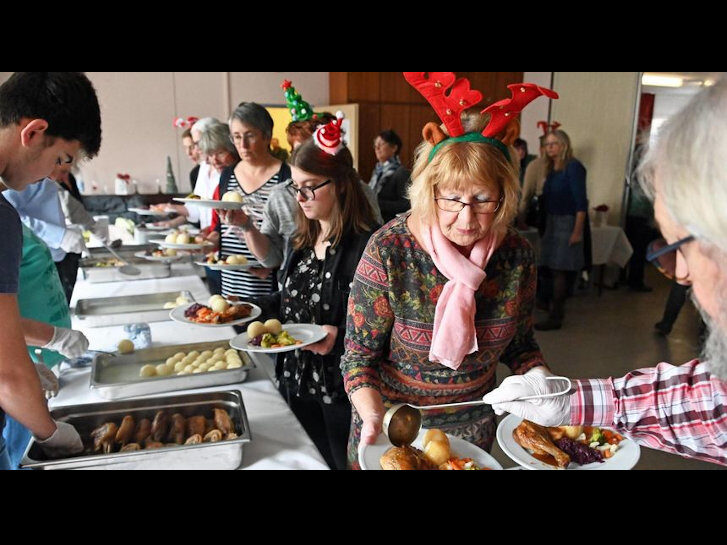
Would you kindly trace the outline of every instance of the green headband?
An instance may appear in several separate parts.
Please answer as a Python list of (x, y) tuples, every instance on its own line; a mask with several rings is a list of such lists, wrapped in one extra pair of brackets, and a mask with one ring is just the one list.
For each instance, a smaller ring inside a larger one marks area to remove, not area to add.
[(438, 143), (432, 150), (429, 155), (428, 162), (430, 162), (439, 150), (446, 144), (458, 142), (467, 142), (484, 143), (492, 145), (501, 151), (508, 161), (510, 161), (510, 156), (507, 147), (499, 140), (483, 136), (481, 133), (471, 132), (461, 136), (448, 138)]

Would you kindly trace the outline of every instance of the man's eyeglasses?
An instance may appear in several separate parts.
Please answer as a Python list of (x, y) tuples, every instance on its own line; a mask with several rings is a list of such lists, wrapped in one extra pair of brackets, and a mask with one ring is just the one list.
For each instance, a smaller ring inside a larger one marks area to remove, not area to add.
[(292, 178), (287, 184), (287, 188), (290, 194), (295, 197), (300, 194), (305, 201), (309, 200), (314, 201), (315, 199), (315, 190), (319, 189), (333, 182), (334, 181), (330, 179), (325, 181), (318, 185), (314, 186), (309, 186), (298, 188), (294, 185)]
[(474, 212), (478, 214), (491, 214), (496, 212), (499, 208), (503, 200), (502, 197), (497, 200), (475, 201), (471, 203), (466, 203), (455, 199), (439, 198), (435, 198), (438, 207), (443, 211), (460, 213), (466, 206), (471, 206)]
[(646, 259), (651, 263), (665, 276), (670, 279), (676, 279), (676, 263), (677, 259), (676, 250), (682, 245), (695, 239), (691, 235), (668, 245), (664, 238), (660, 238), (653, 241), (648, 245)]

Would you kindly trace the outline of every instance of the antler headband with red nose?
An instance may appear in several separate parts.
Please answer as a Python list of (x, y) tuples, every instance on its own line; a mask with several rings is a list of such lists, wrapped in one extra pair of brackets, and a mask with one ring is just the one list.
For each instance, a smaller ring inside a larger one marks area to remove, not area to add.
[[(524, 107), (537, 97), (544, 95), (553, 99), (558, 99), (558, 93), (531, 83), (509, 84), (512, 97), (496, 102), (479, 113), (490, 113), (490, 120), (482, 133), (465, 133), (460, 116), (462, 111), (475, 105), (482, 100), (482, 94), (476, 90), (471, 90), (469, 81), (465, 78), (456, 79), (454, 72), (403, 72), (404, 78), (428, 100), (449, 132), (448, 136), (434, 123), (428, 123), (423, 130), (423, 137), (435, 146), (429, 154), (429, 162), (444, 144), (456, 142), (476, 142), (485, 143), (495, 146), (510, 160), (507, 148), (517, 136), (517, 125), (511, 123)], [(451, 87), (449, 94), (444, 93)]]

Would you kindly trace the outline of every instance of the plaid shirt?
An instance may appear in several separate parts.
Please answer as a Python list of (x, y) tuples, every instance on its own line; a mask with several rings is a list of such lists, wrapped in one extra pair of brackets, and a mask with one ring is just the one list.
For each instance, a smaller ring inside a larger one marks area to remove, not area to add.
[(644, 446), (727, 466), (727, 383), (711, 377), (706, 364), (694, 359), (679, 367), (660, 362), (656, 367), (636, 370), (621, 378), (574, 380), (576, 391), (571, 397), (571, 424), (615, 427)]

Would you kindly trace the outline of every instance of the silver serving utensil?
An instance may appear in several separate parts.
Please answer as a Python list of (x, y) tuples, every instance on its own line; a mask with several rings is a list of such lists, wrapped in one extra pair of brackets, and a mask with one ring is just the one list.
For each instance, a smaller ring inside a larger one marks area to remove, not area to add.
[[(420, 406), (409, 404), (395, 404), (385, 414), (382, 425), (384, 434), (386, 434), (393, 445), (400, 446), (411, 444), (420, 432), (422, 419), (421, 415), (422, 411), (456, 407), (488, 404), (480, 399), (471, 401), (446, 404)], [(512, 401), (553, 398), (568, 395), (572, 386), (570, 379), (560, 376), (544, 377), (549, 381), (565, 381), (566, 387), (556, 392), (548, 394), (521, 397)]]
[(104, 246), (113, 256), (124, 264), (118, 270), (123, 274), (133, 276), (139, 275), (141, 272), (141, 270), (134, 266), (129, 264), (127, 261), (122, 258), (107, 244), (102, 242)]

